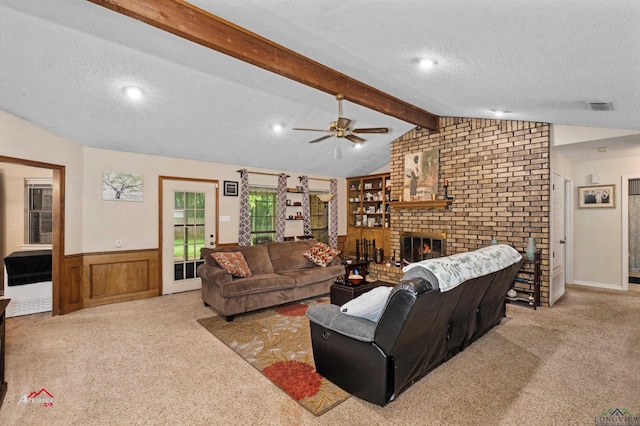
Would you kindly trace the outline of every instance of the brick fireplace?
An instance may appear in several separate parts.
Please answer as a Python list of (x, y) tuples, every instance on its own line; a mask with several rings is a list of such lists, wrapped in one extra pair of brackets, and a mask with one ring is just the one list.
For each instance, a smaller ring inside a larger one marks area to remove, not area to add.
[[(439, 149), (439, 182), (438, 199), (443, 198), (444, 191), (442, 183), (445, 179), (449, 181), (448, 194), (452, 199), (451, 206), (444, 208), (415, 207), (403, 205), (394, 207), (392, 201), (391, 220), (391, 252), (402, 253), (401, 236), (407, 233), (429, 234), (436, 233), (446, 234), (446, 255), (472, 250), (489, 245), (494, 236), (501, 243), (508, 244), (523, 252), (529, 237), (535, 237), (538, 248), (542, 249), (542, 277), (541, 300), (543, 306), (548, 306), (549, 294), (549, 226), (550, 196), (549, 127), (548, 123), (448, 117), (441, 117), (439, 133), (431, 133), (425, 129), (414, 129), (393, 142), (391, 146), (391, 200), (397, 200), (402, 193), (404, 160), (407, 153)], [(375, 278), (392, 280), (402, 275), (400, 268), (387, 268), (377, 265), (372, 270)]]

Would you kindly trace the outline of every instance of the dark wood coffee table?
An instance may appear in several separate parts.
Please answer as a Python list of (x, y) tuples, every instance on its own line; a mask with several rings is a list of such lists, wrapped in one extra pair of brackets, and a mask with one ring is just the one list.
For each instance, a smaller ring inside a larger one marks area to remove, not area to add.
[(347, 302), (376, 287), (381, 286), (394, 286), (394, 284), (387, 282), (377, 280), (379, 281), (367, 282), (355, 286), (348, 284), (340, 284), (336, 283), (331, 286), (330, 293), (331, 304), (339, 305), (340, 306)]

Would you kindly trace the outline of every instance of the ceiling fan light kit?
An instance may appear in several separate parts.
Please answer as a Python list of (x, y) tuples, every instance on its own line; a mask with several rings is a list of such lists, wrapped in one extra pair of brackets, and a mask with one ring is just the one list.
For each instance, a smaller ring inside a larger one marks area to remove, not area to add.
[(355, 135), (354, 133), (365, 133), (372, 134), (376, 133), (381, 134), (390, 132), (388, 128), (382, 127), (368, 128), (352, 129), (351, 126), (352, 120), (342, 116), (342, 101), (345, 97), (341, 94), (337, 94), (336, 98), (338, 101), (338, 119), (330, 123), (329, 130), (304, 128), (294, 128), (292, 130), (315, 131), (325, 132), (329, 134), (308, 142), (311, 143), (316, 143), (324, 140), (332, 136), (336, 136), (338, 138), (344, 138), (358, 145), (365, 142), (365, 139)]

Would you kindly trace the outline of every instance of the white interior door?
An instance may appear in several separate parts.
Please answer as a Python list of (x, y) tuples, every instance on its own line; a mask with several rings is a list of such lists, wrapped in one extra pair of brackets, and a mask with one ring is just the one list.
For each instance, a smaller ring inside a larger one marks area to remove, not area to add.
[(162, 223), (162, 291), (163, 295), (201, 288), (201, 281), (196, 272), (198, 266), (203, 262), (200, 258), (200, 247), (215, 247), (217, 242), (216, 229), (216, 207), (217, 183), (211, 182), (184, 180), (168, 180), (163, 180)]
[(565, 212), (564, 177), (554, 172), (552, 175), (551, 225), (552, 229), (551, 236), (551, 267), (550, 290), (550, 296), (549, 301), (551, 305), (564, 294), (565, 288), (565, 244), (566, 240), (565, 229)]

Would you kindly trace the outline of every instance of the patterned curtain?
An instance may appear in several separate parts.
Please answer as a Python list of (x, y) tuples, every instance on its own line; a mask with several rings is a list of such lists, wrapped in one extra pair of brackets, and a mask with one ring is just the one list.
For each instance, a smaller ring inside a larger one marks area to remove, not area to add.
[(329, 239), (328, 239), (330, 247), (337, 248), (338, 244), (338, 208), (337, 179), (330, 179), (330, 192), (333, 196), (329, 203)]
[(302, 201), (303, 215), (303, 224), (304, 230), (303, 234), (306, 236), (311, 236), (310, 210), (309, 191), (309, 184), (307, 176), (300, 176), (300, 182), (302, 187), (303, 193)]
[(280, 242), (285, 240), (284, 239), (286, 224), (286, 213), (287, 183), (287, 179), (288, 175), (282, 173), (278, 175), (277, 209), (276, 220), (276, 241)]
[(251, 243), (251, 228), (250, 217), (249, 194), (249, 179), (248, 172), (245, 168), (240, 170), (241, 175), (240, 196), (240, 209), (239, 230), (238, 245), (243, 246), (249, 246)]

